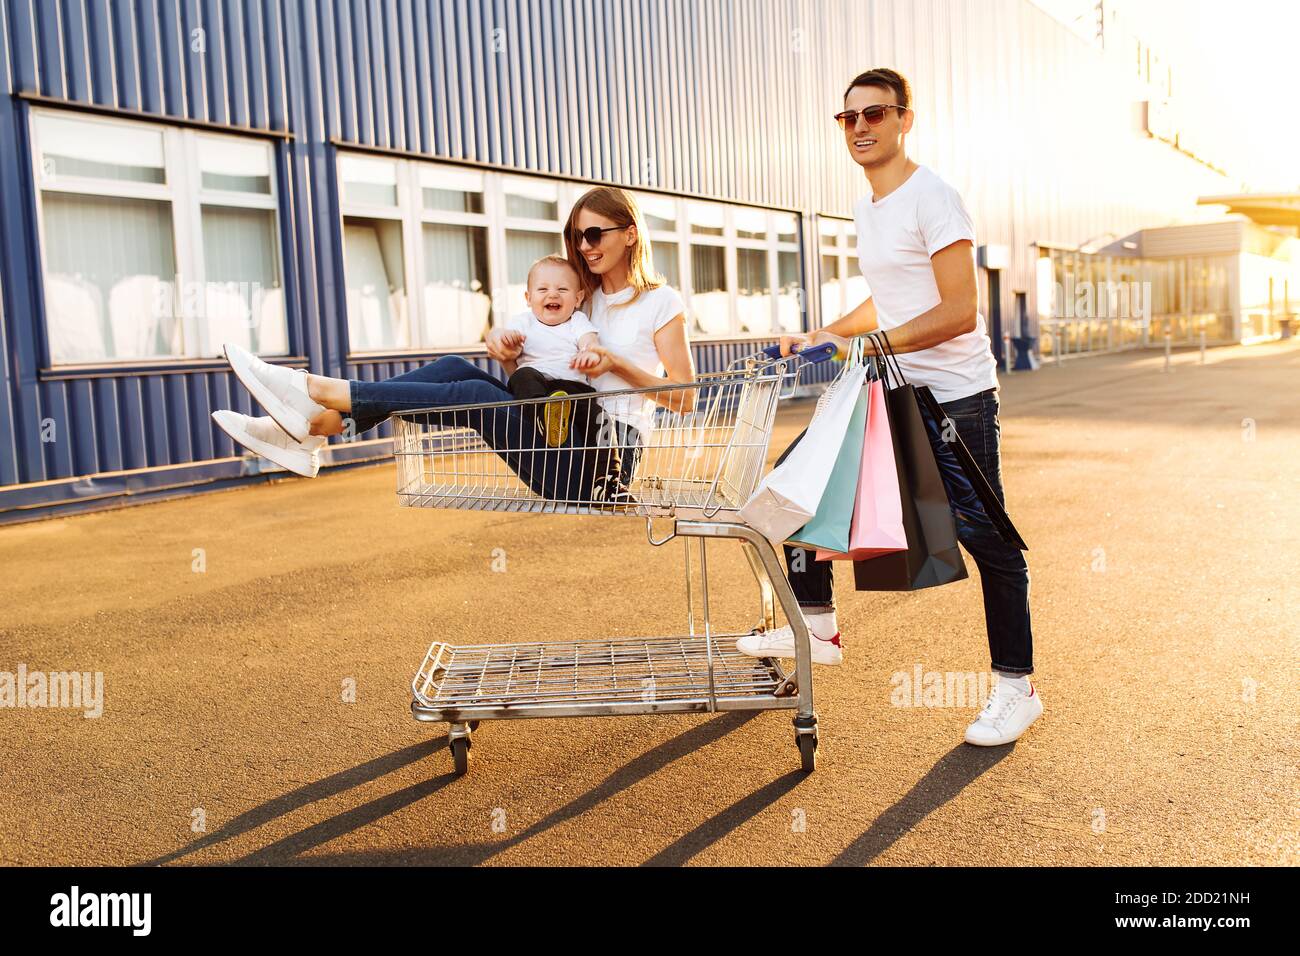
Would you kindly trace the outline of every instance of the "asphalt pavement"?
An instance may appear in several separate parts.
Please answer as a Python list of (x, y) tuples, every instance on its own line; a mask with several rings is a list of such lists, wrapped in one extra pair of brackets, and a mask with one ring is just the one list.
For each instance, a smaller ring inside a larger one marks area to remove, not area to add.
[[(465, 643), (682, 633), (681, 547), (650, 548), (639, 520), (398, 509), (392, 463), (114, 511), (0, 528), (0, 671), (87, 671), (105, 675), (102, 717), (67, 709), (0, 709), (0, 864), (1035, 864), (1295, 864), (1300, 861), (1300, 427), (1300, 347), (1290, 342), (1177, 354), (1170, 373), (1157, 352), (1094, 357), (1003, 379), (1004, 475), (1010, 511), (1029, 544), (1037, 674), (1046, 714), (1015, 746), (979, 750), (961, 743), (976, 706), (899, 706), (900, 675), (977, 673), (989, 667), (978, 578), (912, 594), (855, 594), (849, 574), (837, 586), (846, 663), (814, 671), (821, 740), (816, 773), (800, 774), (788, 712), (485, 722), (474, 736), (472, 772), (453, 776), (444, 725), (418, 725), (409, 714), (410, 680), (431, 640)], [(742, 560), (721, 543), (711, 551), (717, 621), (754, 616)], [(781, 409), (773, 458), (809, 417), (807, 400)]]

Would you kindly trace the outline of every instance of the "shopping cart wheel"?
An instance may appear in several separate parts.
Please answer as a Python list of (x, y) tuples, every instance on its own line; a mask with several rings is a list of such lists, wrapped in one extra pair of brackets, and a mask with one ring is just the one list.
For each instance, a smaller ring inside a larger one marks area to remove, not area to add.
[(479, 720), (471, 720), (468, 724), (470, 730), (473, 731), (478, 729), (480, 722)]
[(797, 735), (796, 740), (801, 757), (801, 770), (806, 773), (814, 772), (816, 763), (817, 735)]
[(471, 743), (468, 737), (451, 739), (450, 746), (453, 758), (455, 772), (457, 776), (463, 775), (468, 772), (471, 757), (470, 750)]

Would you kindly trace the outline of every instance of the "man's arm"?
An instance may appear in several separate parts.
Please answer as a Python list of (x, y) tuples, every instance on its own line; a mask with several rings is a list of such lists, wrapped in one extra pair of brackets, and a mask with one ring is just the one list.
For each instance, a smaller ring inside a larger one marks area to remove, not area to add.
[[(963, 239), (946, 246), (931, 257), (932, 267), (941, 301), (935, 307), (888, 332), (889, 343), (893, 351), (901, 353), (918, 351), (936, 346), (975, 329), (977, 324), (978, 302), (978, 289), (971, 242)], [(871, 344), (867, 343), (868, 355), (872, 352)]]
[[(830, 324), (807, 334), (782, 335), (781, 340), (782, 355), (789, 355), (792, 350), (796, 351), (829, 342), (836, 344), (837, 348), (842, 352), (848, 338), (874, 331), (878, 328), (877, 314), (873, 299), (869, 297), (848, 313)], [(798, 345), (797, 350), (791, 347)]]
[(816, 337), (820, 331), (844, 338), (848, 338), (874, 331), (878, 328), (878, 319), (873, 297), (869, 297), (848, 313), (830, 324), (813, 333), (813, 344), (817, 344)]

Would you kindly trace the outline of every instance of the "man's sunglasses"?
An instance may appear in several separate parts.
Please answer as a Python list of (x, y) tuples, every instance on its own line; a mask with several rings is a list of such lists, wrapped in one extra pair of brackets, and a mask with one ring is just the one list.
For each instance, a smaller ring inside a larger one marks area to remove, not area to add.
[(868, 126), (873, 127), (880, 125), (886, 116), (888, 110), (893, 109), (901, 112), (906, 111), (909, 107), (887, 104), (870, 106), (862, 110), (849, 110), (835, 114), (834, 118), (842, 129), (856, 128), (859, 114), (866, 120)]
[(601, 242), (603, 234), (609, 232), (622, 230), (629, 227), (608, 227), (602, 228), (595, 225), (584, 230), (575, 229), (572, 234), (575, 245), (580, 247), (584, 237), (589, 246), (594, 248)]

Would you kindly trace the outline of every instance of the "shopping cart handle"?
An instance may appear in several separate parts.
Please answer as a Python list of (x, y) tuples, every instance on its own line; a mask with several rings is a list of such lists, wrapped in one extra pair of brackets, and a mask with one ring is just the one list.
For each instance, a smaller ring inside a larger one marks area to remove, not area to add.
[[(836, 354), (837, 348), (832, 342), (806, 348), (791, 353), (808, 362), (813, 363), (828, 360)], [(764, 349), (763, 353), (770, 358), (776, 359), (781, 357), (781, 346), (777, 344)]]

